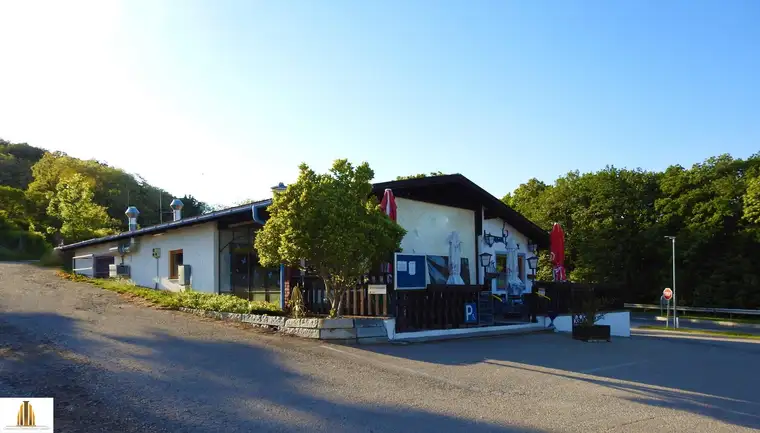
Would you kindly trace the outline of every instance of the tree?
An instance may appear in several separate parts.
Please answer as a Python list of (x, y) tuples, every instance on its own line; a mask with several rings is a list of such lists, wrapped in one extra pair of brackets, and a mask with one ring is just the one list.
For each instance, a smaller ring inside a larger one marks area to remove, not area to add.
[(419, 174), (403, 176), (397, 176), (396, 179), (397, 180), (415, 179), (424, 178), (430, 176), (441, 176), (446, 174), (440, 171), (435, 171), (437, 172), (431, 172), (428, 174), (421, 173)]
[(11, 187), (24, 190), (32, 180), (31, 167), (42, 157), (45, 152), (44, 150), (29, 145), (25, 143), (13, 143), (0, 139), (0, 185), (10, 186)]
[(339, 313), (345, 291), (359, 282), (361, 277), (368, 273), (372, 266), (388, 260), (399, 247), (405, 231), (382, 212), (375, 197), (371, 195), (374, 173), (366, 162), (354, 168), (347, 160), (336, 160), (328, 174), (317, 174), (305, 164), (301, 164), (298, 180), (273, 198), (273, 203), (269, 208), (270, 217), (262, 230), (256, 235), (255, 243), (262, 265), (273, 266), (282, 263), (291, 266), (300, 266), (301, 259), (305, 259), (316, 271), (325, 284), (327, 298), (331, 304), (331, 318)]
[(103, 236), (114, 233), (113, 227), (117, 224), (108, 215), (105, 207), (95, 204), (92, 200), (94, 195), (91, 184), (83, 175), (76, 173), (58, 182), (55, 194), (48, 205), (47, 213), (61, 220), (60, 235), (69, 242), (73, 242), (90, 238)]
[(26, 220), (28, 217), (27, 213), (29, 205), (24, 191), (19, 189), (0, 185), (0, 212), (4, 213), (6, 217), (12, 220)]
[(743, 198), (744, 212), (744, 219), (755, 224), (760, 224), (760, 176), (757, 176), (748, 181), (746, 193)]

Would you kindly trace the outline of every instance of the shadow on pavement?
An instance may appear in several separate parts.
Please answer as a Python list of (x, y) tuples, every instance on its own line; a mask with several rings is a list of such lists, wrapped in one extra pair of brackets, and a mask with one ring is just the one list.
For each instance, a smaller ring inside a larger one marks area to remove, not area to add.
[(697, 414), (735, 425), (760, 429), (760, 399), (754, 365), (760, 365), (760, 343), (748, 341), (683, 340), (644, 336), (635, 336), (631, 338), (613, 338), (612, 343), (586, 343), (574, 340), (567, 334), (534, 334), (528, 335), (488, 338), (408, 345), (360, 346), (361, 350), (377, 354), (437, 365), (466, 369), (475, 365), (485, 365), (522, 371), (537, 377), (542, 374), (590, 383), (626, 392), (621, 398), (655, 407), (669, 408)]
[[(5, 313), (0, 316), (0, 390), (11, 389), (15, 396), (51, 396), (56, 398), (56, 429), (72, 432), (154, 432), (267, 431), (290, 432), (317, 431), (344, 432), (485, 432), (506, 433), (539, 431), (522, 428), (509, 428), (404, 406), (374, 404), (348, 401), (344, 396), (327, 393), (328, 385), (310, 376), (299, 374), (284, 364), (295, 362), (268, 347), (229, 341), (180, 338), (162, 333), (129, 337), (101, 335), (82, 332), (76, 319), (49, 313)], [(113, 354), (111, 363), (97, 365), (82, 355), (95, 352)], [(335, 374), (340, 374), (340, 367), (325, 365), (317, 368), (336, 368)], [(40, 333), (52, 326), (50, 334)]]

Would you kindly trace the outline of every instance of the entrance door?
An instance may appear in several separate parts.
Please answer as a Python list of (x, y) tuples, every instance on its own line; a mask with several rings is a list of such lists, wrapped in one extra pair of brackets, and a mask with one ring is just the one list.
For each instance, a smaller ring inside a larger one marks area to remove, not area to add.
[(93, 261), (93, 276), (96, 278), (109, 278), (110, 274), (109, 266), (115, 263), (115, 257), (111, 256), (96, 256)]
[(249, 300), (249, 296), (251, 285), (251, 256), (250, 252), (233, 252), (231, 255), (231, 289), (233, 294), (244, 299)]

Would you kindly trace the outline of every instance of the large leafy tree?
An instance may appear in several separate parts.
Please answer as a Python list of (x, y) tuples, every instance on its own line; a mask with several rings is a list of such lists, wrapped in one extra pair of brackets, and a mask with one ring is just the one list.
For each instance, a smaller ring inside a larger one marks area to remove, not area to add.
[(93, 192), (91, 183), (83, 175), (76, 173), (65, 178), (58, 183), (55, 194), (52, 198), (48, 207), (47, 212), (61, 221), (60, 234), (66, 241), (72, 242), (107, 235), (113, 233), (116, 222), (109, 217), (105, 207), (93, 203)]
[(671, 243), (663, 236), (676, 235), (676, 266), (679, 300), (696, 306), (716, 306), (742, 308), (760, 308), (760, 272), (753, 261), (760, 253), (760, 154), (743, 160), (722, 154), (688, 168), (676, 165), (661, 172), (655, 172), (608, 167), (593, 173), (570, 172), (549, 185), (533, 178), (505, 197), (504, 201), (547, 230), (557, 221), (566, 231), (566, 263), (571, 281), (619, 283), (627, 289), (626, 300), (634, 302), (656, 303), (663, 288), (672, 285)]
[(428, 174), (422, 173), (411, 175), (401, 176), (397, 176), (396, 179), (397, 180), (418, 179), (427, 177), (432, 176), (441, 176), (446, 174), (440, 171), (434, 171), (436, 172), (431, 172)]
[(372, 266), (387, 260), (398, 247), (406, 231), (382, 213), (375, 197), (371, 195), (374, 173), (366, 162), (355, 167), (346, 160), (336, 160), (327, 174), (317, 174), (305, 164), (300, 165), (300, 173), (296, 182), (288, 186), (287, 190), (276, 195), (269, 209), (270, 218), (254, 240), (262, 265), (270, 266), (282, 263), (292, 266), (299, 266), (302, 258), (306, 260), (317, 272), (325, 284), (327, 297), (331, 304), (331, 316), (338, 315), (345, 291), (358, 283), (361, 277), (369, 272)]
[(46, 151), (29, 145), (25, 143), (13, 143), (0, 139), (0, 185), (3, 185), (19, 189), (26, 189), (27, 185), (32, 181), (31, 167), (41, 158)]
[(748, 181), (746, 193), (743, 198), (744, 212), (744, 217), (749, 223), (760, 224), (760, 175), (756, 175)]

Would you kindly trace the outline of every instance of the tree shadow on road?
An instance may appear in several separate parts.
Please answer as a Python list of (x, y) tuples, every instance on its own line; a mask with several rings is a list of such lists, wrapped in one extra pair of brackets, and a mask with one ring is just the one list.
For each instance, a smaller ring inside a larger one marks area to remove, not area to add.
[(432, 364), (431, 368), (439, 375), (476, 365), (484, 366), (479, 375), (502, 368), (514, 369), (537, 379), (545, 375), (586, 382), (625, 392), (619, 398), (656, 407), (667, 408), (689, 412), (738, 426), (760, 428), (760, 403), (753, 365), (760, 363), (760, 344), (746, 341), (706, 341), (665, 339), (640, 336), (629, 338), (613, 338), (613, 343), (593, 344), (576, 341), (564, 334), (538, 334), (406, 345), (365, 346), (360, 349), (382, 357), (392, 357)]
[[(388, 402), (398, 384), (349, 384), (340, 378), (346, 367), (329, 358), (314, 359), (310, 348), (281, 350), (274, 344), (234, 341), (221, 334), (218, 339), (182, 338), (157, 330), (148, 335), (130, 336), (84, 333), (76, 319), (49, 313), (5, 313), (0, 316), (0, 370), (0, 390), (9, 389), (16, 396), (51, 396), (56, 398), (56, 429), (72, 432), (155, 432), (266, 431), (289, 432), (318, 431), (343, 432), (461, 432), (485, 433), (540, 432), (522, 427), (507, 427)], [(306, 374), (295, 371), (292, 363), (310, 363)], [(313, 374), (309, 369), (332, 370), (332, 374)], [(252, 340), (262, 336), (254, 331), (245, 331)], [(383, 394), (384, 400), (373, 399), (373, 393)], [(331, 389), (346, 390), (345, 394), (330, 393)], [(366, 393), (350, 391), (351, 386)], [(388, 379), (393, 380), (392, 374), (383, 373)]]

